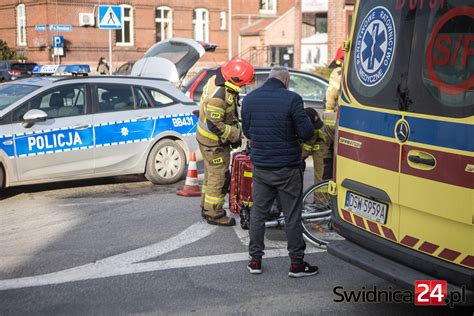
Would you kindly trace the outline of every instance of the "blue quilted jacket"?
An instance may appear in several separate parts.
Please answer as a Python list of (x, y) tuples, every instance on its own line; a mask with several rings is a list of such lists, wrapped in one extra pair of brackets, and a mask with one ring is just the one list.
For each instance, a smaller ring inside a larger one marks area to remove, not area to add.
[(297, 94), (286, 89), (283, 83), (279, 79), (271, 78), (264, 83), (262, 87), (256, 89), (250, 93), (244, 98), (242, 106), (242, 127), (244, 135), (251, 140), (250, 152), (252, 161), (255, 166), (265, 168), (272, 168), (293, 167), (301, 164), (301, 151), (299, 139), (306, 140), (310, 139), (313, 135), (314, 129), (310, 120), (304, 112), (304, 107), (302, 98)]

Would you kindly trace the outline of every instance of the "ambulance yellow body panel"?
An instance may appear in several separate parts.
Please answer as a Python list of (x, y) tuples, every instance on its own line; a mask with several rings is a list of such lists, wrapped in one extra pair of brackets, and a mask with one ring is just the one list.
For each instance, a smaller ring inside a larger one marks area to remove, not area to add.
[(413, 287), (414, 281), (419, 278), (447, 280), (451, 291), (465, 287), (468, 297), (472, 297), (474, 288), (474, 33), (474, 4), (469, 1), (387, 1), (367, 0), (356, 3), (355, 19), (346, 57), (339, 99), (338, 132), (335, 144), (335, 175), (332, 183), (334, 227), (347, 241), (330, 245), (329, 252), (373, 273), (397, 283)]

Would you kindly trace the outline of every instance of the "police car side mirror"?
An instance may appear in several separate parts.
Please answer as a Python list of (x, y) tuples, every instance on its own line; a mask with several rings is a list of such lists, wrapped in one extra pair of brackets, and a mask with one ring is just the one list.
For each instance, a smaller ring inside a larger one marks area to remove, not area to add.
[(29, 128), (33, 126), (35, 123), (39, 122), (43, 122), (47, 120), (48, 119), (48, 115), (44, 111), (37, 109), (32, 109), (25, 113), (22, 120), (24, 122), (22, 123), (25, 128)]

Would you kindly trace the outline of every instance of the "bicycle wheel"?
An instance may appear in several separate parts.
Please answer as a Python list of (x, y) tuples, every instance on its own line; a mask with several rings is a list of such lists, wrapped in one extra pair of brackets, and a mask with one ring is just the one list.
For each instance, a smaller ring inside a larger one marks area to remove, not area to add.
[(306, 240), (307, 240), (314, 245), (321, 247), (325, 247), (330, 240), (340, 239), (333, 229), (331, 223), (331, 200), (328, 191), (328, 180), (326, 180), (315, 184), (305, 191), (303, 196), (302, 222), (304, 231), (303, 234)]

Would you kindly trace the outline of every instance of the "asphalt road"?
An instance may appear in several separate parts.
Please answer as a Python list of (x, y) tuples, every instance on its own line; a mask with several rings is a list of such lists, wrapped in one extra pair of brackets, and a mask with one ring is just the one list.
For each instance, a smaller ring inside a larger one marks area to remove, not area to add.
[[(376, 288), (386, 290), (394, 289), (393, 285), (346, 263), (317, 248), (308, 246), (307, 260), (320, 267), (320, 275), (301, 279), (288, 279), (288, 263), (283, 230), (268, 230), (267, 254), (263, 262), (264, 274), (255, 276), (247, 273), (247, 234), (239, 228), (217, 227), (208, 225), (199, 217), (199, 198), (185, 198), (174, 195), (178, 185), (154, 186), (141, 176), (121, 177), (4, 189), (0, 196), (0, 315), (41, 315), (138, 314), (285, 315), (316, 315), (323, 314), (346, 315), (393, 315), (446, 314), (452, 310), (415, 307), (414, 304), (335, 302), (339, 297), (332, 290), (338, 285), (346, 291)], [(307, 170), (306, 175), (308, 185), (311, 171)], [(472, 315), (472, 311), (464, 309), (465, 315)]]

